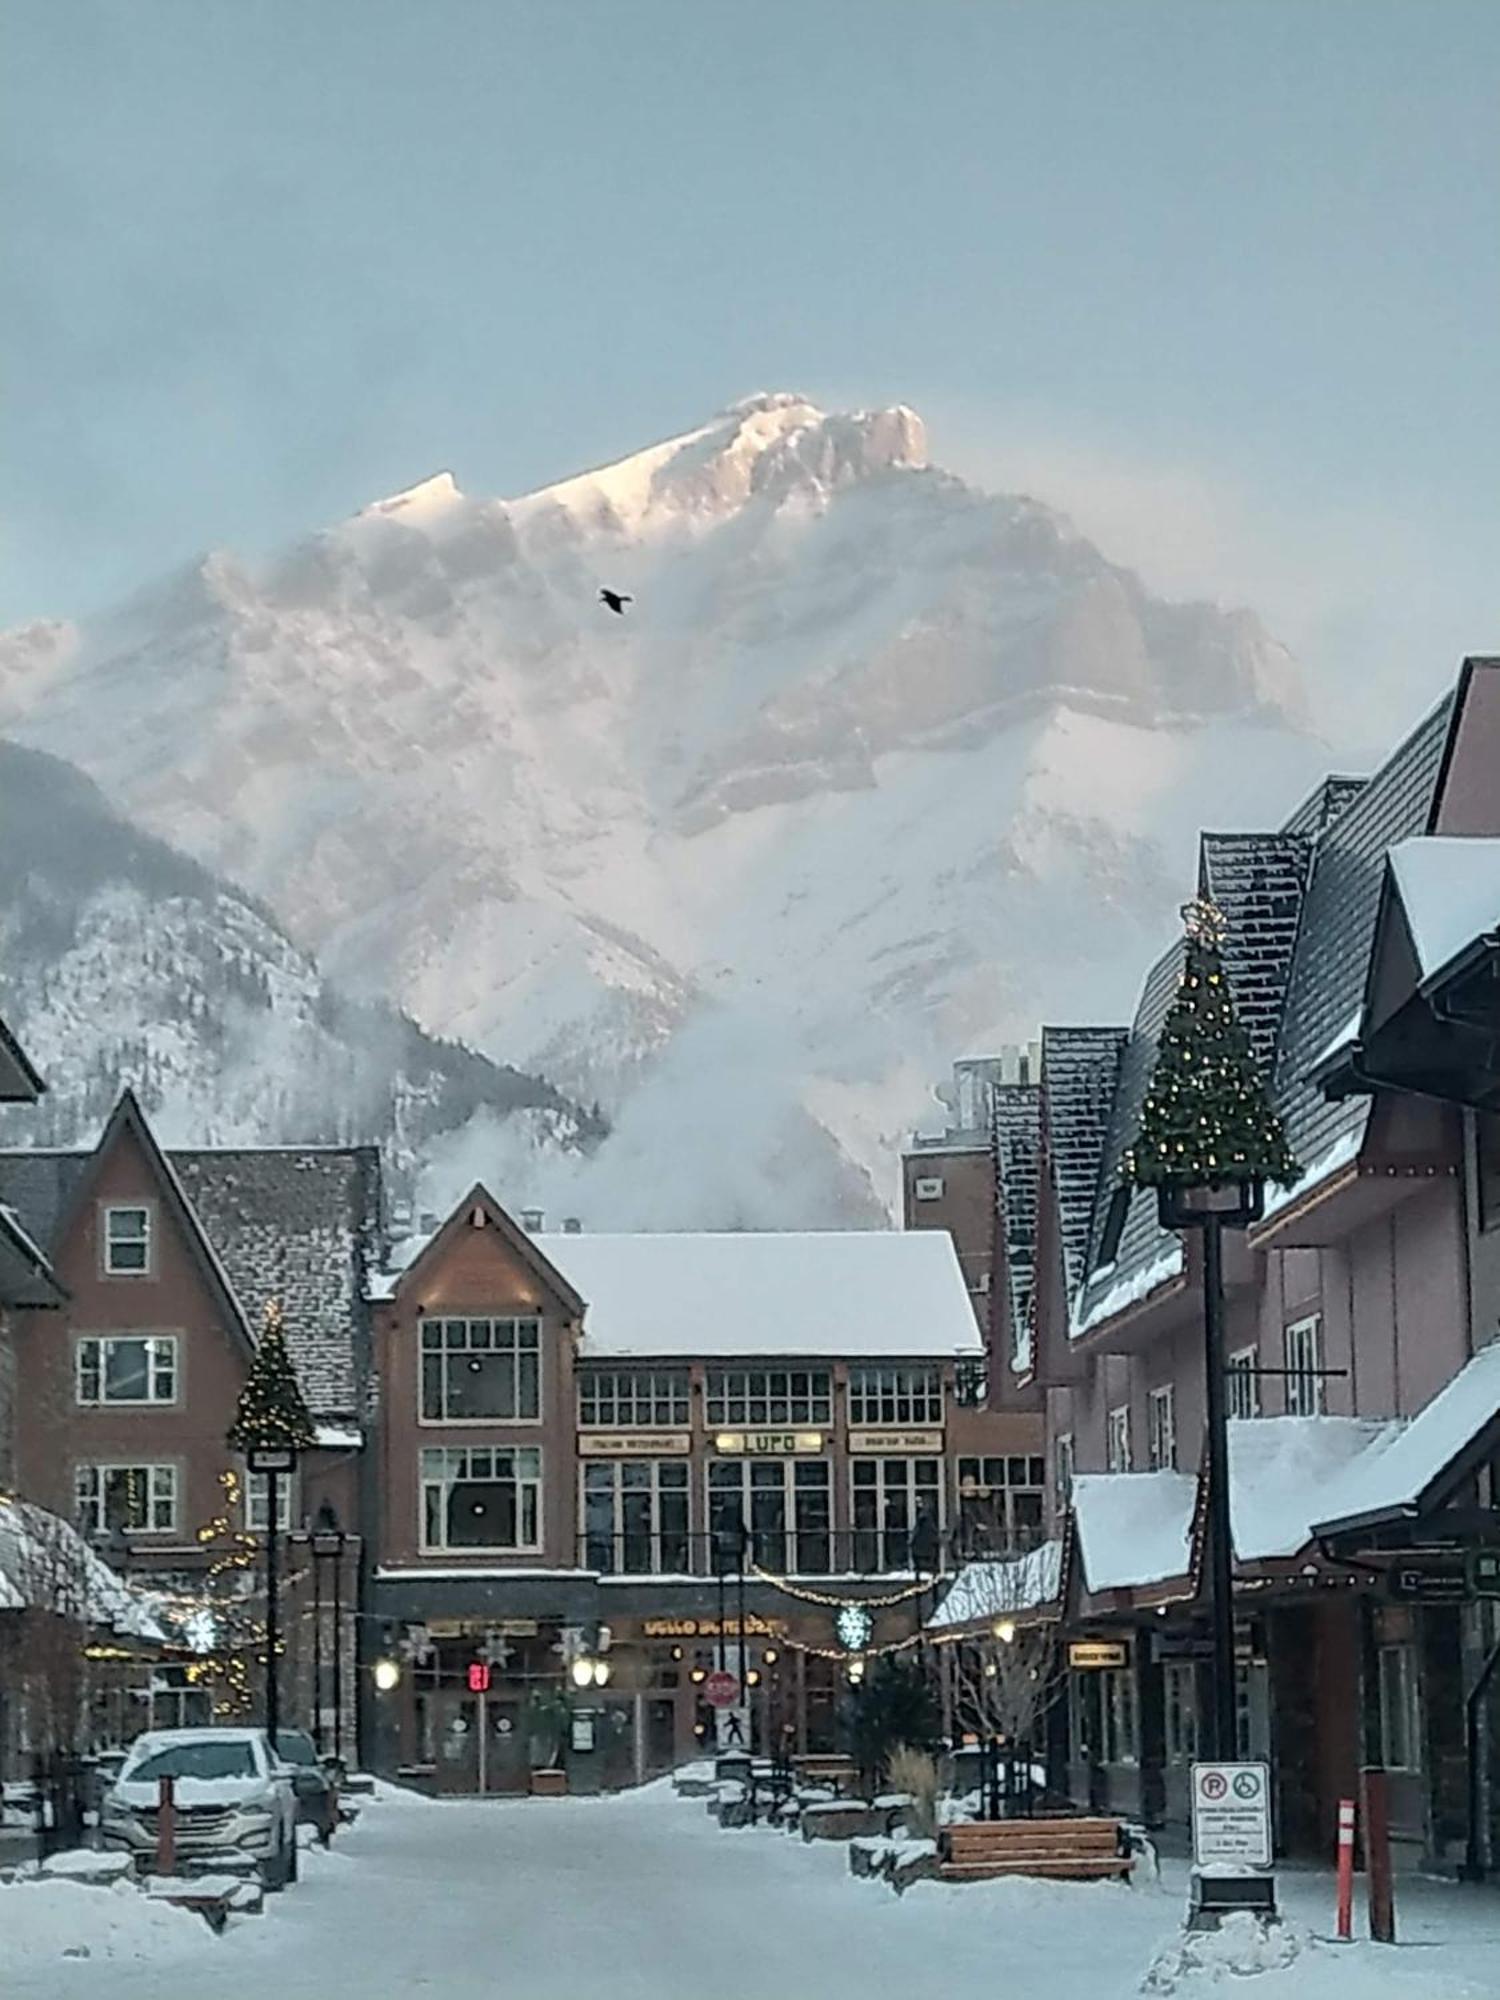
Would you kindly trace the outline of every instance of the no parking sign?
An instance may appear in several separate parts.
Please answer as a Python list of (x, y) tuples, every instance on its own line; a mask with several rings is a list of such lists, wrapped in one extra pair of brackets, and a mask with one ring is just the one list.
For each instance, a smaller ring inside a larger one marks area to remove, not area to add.
[(1192, 1825), (1195, 1863), (1234, 1862), (1250, 1867), (1269, 1867), (1272, 1861), (1269, 1768), (1264, 1762), (1230, 1763), (1203, 1763), (1192, 1764)]

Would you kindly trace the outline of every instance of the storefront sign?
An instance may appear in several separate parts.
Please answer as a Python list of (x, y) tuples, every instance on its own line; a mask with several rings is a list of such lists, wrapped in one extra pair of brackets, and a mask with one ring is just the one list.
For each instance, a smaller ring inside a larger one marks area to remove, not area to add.
[(818, 1431), (767, 1431), (720, 1432), (714, 1437), (715, 1450), (724, 1455), (788, 1456), (819, 1454), (823, 1448), (823, 1434)]
[(1070, 1643), (1068, 1649), (1068, 1665), (1075, 1670), (1121, 1669), (1128, 1665), (1129, 1655), (1127, 1645), (1123, 1642), (1083, 1641)]
[(513, 1618), (509, 1619), (431, 1618), (426, 1621), (423, 1629), (428, 1640), (461, 1638), (534, 1637), (539, 1633), (539, 1622), (534, 1619)]
[[(720, 1621), (713, 1617), (696, 1618), (648, 1618), (641, 1621), (642, 1638), (715, 1638), (720, 1636)], [(745, 1636), (780, 1637), (787, 1629), (785, 1619), (763, 1617), (753, 1613), (747, 1613), (744, 1622)], [(739, 1620), (729, 1615), (723, 1622), (723, 1637), (738, 1637), (740, 1632)], [(616, 1636), (620, 1635), (621, 1628), (616, 1626)]]
[(1249, 1867), (1269, 1867), (1272, 1861), (1269, 1768), (1266, 1763), (1193, 1763), (1192, 1768), (1192, 1827), (1195, 1865), (1229, 1861)]
[(605, 1458), (688, 1455), (691, 1448), (691, 1437), (685, 1432), (631, 1432), (627, 1433), (580, 1433), (578, 1439), (578, 1453), (581, 1457)]
[(1386, 1575), (1392, 1597), (1429, 1603), (1457, 1603), (1466, 1600), (1468, 1589), (1463, 1556), (1456, 1554), (1430, 1554), (1397, 1558)]
[(915, 1430), (855, 1430), (850, 1432), (848, 1445), (852, 1454), (940, 1454), (945, 1443), (942, 1429), (919, 1429)]

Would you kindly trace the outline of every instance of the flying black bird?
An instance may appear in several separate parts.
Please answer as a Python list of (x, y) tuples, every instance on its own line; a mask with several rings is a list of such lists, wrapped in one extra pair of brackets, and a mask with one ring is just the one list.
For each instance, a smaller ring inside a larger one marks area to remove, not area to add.
[(607, 588), (600, 588), (599, 597), (601, 602), (618, 615), (624, 615), (624, 607), (635, 600), (627, 594), (621, 594)]

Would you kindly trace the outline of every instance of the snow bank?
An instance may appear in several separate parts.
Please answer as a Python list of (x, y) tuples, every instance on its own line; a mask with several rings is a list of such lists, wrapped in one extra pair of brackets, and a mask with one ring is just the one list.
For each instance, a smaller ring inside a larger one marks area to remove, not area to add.
[(67, 1958), (160, 1964), (189, 1955), (213, 1952), (218, 1942), (198, 1914), (147, 1898), (128, 1882), (102, 1888), (59, 1880), (34, 1880), (0, 1886), (0, 1990), (9, 1990), (10, 1975)]
[(1229, 1915), (1218, 1930), (1189, 1933), (1163, 1947), (1153, 1961), (1141, 1983), (1141, 1991), (1148, 1994), (1176, 1994), (1186, 1986), (1195, 1991), (1229, 1977), (1242, 1977), (1284, 1969), (1297, 1961), (1312, 1942), (1308, 1935), (1290, 1924), (1263, 1925), (1248, 1911)]

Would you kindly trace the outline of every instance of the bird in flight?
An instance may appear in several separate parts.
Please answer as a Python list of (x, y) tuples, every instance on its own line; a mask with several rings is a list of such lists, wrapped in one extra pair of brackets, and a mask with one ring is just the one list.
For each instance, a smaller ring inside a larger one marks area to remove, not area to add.
[(624, 607), (634, 601), (631, 595), (618, 593), (608, 588), (601, 588), (599, 595), (600, 601), (616, 614), (624, 616)]

